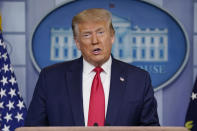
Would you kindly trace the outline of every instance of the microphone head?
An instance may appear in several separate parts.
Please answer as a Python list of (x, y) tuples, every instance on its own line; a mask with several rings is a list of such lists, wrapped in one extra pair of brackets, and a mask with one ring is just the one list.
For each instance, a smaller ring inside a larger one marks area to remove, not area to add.
[(98, 123), (95, 122), (93, 125), (94, 126), (98, 126)]

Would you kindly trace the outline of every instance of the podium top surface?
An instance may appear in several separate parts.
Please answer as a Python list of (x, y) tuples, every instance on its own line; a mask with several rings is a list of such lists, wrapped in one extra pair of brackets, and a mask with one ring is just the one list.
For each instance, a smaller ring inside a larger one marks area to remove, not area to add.
[(24, 127), (18, 128), (14, 131), (188, 131), (187, 128), (183, 127), (120, 127), (116, 126), (118, 127)]

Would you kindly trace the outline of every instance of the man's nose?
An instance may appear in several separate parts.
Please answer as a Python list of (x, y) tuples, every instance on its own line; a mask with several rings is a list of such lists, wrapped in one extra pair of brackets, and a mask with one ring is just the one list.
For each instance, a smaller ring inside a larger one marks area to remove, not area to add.
[(93, 44), (97, 44), (98, 42), (98, 38), (96, 34), (97, 33), (93, 33), (92, 38), (92, 42)]

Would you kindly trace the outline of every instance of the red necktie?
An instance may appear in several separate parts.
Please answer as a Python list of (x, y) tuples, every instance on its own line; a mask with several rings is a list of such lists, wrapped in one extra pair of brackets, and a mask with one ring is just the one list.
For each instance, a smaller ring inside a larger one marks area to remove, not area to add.
[(88, 126), (92, 126), (96, 125), (100, 126), (104, 126), (105, 116), (105, 99), (104, 92), (100, 76), (100, 72), (104, 71), (103, 70), (102, 68), (98, 67), (97, 67), (93, 70), (97, 73), (96, 74), (94, 77), (91, 89), (91, 92), (89, 106), (88, 125)]

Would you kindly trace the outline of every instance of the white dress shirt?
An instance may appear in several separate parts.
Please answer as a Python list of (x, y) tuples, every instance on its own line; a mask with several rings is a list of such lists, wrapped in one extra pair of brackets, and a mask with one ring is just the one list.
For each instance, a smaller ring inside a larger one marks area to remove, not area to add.
[[(83, 78), (82, 83), (83, 99), (84, 117), (85, 122), (85, 126), (87, 126), (88, 118), (89, 106), (89, 102), (90, 98), (91, 88), (94, 76), (97, 73), (92, 70), (96, 67), (88, 63), (84, 58), (83, 60)], [(102, 65), (101, 67), (103, 70), (100, 74), (102, 84), (104, 89), (105, 101), (105, 115), (106, 117), (108, 103), (109, 93), (110, 86), (111, 72), (111, 68), (112, 60), (111, 55), (109, 59), (109, 60)]]

